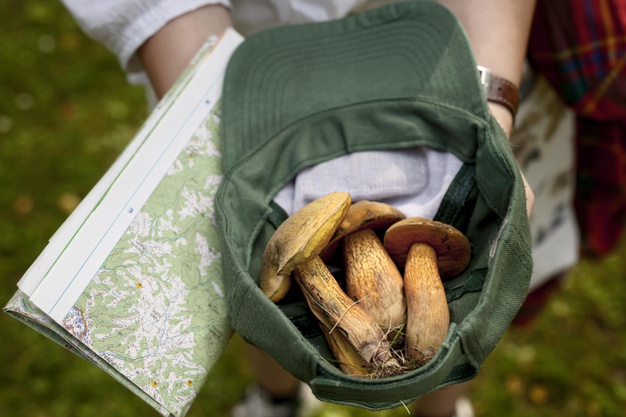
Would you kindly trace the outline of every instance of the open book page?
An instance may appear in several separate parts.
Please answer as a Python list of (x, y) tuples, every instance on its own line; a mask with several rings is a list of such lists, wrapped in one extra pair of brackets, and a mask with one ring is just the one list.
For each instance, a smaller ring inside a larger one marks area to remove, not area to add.
[(47, 247), (19, 283), (19, 290), (6, 306), (5, 311), (105, 370), (164, 415), (184, 416), (232, 334), (222, 289), (221, 255), (213, 211), (213, 199), (222, 177), (219, 137), (219, 102), (226, 65), (232, 53), (244, 38), (230, 30), (218, 40), (207, 43), (194, 62), (155, 110), (117, 161), (54, 236)]

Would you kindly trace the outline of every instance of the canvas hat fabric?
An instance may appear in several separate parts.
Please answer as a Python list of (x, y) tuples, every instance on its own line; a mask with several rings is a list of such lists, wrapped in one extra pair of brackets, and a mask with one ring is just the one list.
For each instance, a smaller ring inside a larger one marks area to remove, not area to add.
[[(222, 154), (225, 174), (214, 204), (221, 237), (225, 286), (232, 326), (246, 341), (267, 352), (295, 377), (309, 384), (320, 400), (377, 410), (405, 404), (430, 391), (473, 378), (510, 323), (526, 296), (532, 268), (531, 249), (523, 183), (506, 137), (488, 110), (466, 34), (449, 10), (430, 2), (410, 2), (390, 5), (336, 21), (276, 28), (251, 36), (234, 53), (227, 69), (222, 100)], [(347, 376), (323, 358), (331, 356), (322, 335), (302, 298), (294, 291), (278, 304), (271, 302), (258, 287), (262, 253), (269, 238), (287, 215), (272, 200), (274, 195), (306, 167), (352, 152), (402, 148), (426, 146), (452, 153), (465, 163), (447, 192), (436, 218), (463, 230), (472, 245), (472, 261), (464, 273), (445, 284), (451, 319), (448, 335), (435, 357), (426, 365), (404, 375), (373, 380)]]

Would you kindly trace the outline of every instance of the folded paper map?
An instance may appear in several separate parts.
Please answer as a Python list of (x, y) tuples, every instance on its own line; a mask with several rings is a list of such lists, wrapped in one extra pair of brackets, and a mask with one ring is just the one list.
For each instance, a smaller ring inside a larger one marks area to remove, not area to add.
[(225, 68), (231, 54), (243, 39), (232, 29), (219, 38), (209, 41), (177, 83), (159, 104), (115, 163), (50, 240), (47, 246), (18, 284), (19, 289), (5, 307), (4, 311), (103, 369), (165, 416), (184, 416), (232, 335), (222, 289), (221, 257), (213, 210), (213, 198), (222, 178), (219, 129), (219, 105)]

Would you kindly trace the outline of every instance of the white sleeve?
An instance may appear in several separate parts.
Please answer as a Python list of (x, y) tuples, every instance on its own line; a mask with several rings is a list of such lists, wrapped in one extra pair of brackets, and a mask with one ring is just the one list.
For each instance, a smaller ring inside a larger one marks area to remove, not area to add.
[(170, 20), (178, 16), (208, 4), (221, 4), (230, 8), (230, 0), (110, 0), (93, 2), (82, 0), (61, 0), (87, 35), (103, 44), (117, 56), (122, 67), (129, 73), (143, 71), (135, 52), (139, 47)]

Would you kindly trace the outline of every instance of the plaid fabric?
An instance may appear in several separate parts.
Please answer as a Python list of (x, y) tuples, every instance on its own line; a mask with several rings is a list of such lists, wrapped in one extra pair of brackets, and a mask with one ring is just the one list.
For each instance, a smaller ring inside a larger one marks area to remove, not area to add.
[(578, 174), (577, 191), (575, 202), (580, 227), (583, 234), (583, 249), (586, 255), (603, 255), (610, 251), (622, 236), (626, 217), (626, 124), (625, 120), (602, 122), (578, 118), (577, 123)]
[(577, 114), (578, 179), (577, 184), (576, 208), (587, 254), (602, 255), (611, 250), (622, 235), (626, 215), (626, 3), (620, 0), (538, 0), (529, 45), (529, 57), (535, 70), (545, 76)]

